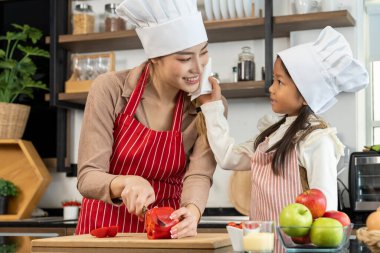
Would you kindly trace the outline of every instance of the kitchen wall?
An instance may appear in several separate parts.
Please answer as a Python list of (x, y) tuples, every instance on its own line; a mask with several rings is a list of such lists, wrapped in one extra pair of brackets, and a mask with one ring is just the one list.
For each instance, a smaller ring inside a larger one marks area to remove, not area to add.
[[(360, 107), (364, 95), (342, 94), (338, 96), (338, 102), (332, 109), (322, 116), (332, 125), (337, 127), (342, 142), (352, 151), (358, 150), (364, 143), (364, 132), (358, 133), (358, 129), (364, 130), (363, 121), (357, 123), (363, 107)], [(267, 98), (248, 98), (246, 99), (229, 99), (229, 113), (228, 120), (230, 124), (231, 132), (237, 143), (244, 141), (258, 133), (256, 126), (258, 119), (264, 115), (271, 112), (271, 108)], [(213, 59), (213, 71), (218, 73), (222, 81), (228, 81), (232, 79), (232, 67), (236, 65), (238, 56), (242, 46), (250, 46), (255, 55), (256, 69), (256, 80), (261, 78), (260, 70), (264, 63), (264, 41), (259, 39), (254, 41), (244, 41), (221, 43), (210, 43), (208, 52)], [(68, 178), (63, 174), (52, 171), (53, 180), (47, 192), (39, 203), (39, 207), (59, 207), (61, 200), (71, 198), (82, 199), (76, 188), (76, 178)], [(355, 55), (363, 59), (363, 43), (358, 43), (358, 38), (362, 38), (362, 24), (361, 20), (363, 13), (362, 0), (343, 0), (342, 5), (348, 9), (357, 21), (357, 27), (341, 28), (336, 29), (345, 35), (351, 46)], [(207, 207), (232, 207), (228, 197), (228, 183), (231, 172), (217, 168)], [(274, 39), (274, 53), (297, 44), (315, 40), (321, 30), (292, 32), (290, 38)], [(70, 157), (71, 163), (77, 163), (77, 149), (83, 112), (74, 110), (70, 112)], [(116, 69), (119, 70), (132, 67), (142, 62), (145, 58), (143, 50), (130, 50), (128, 51), (118, 51), (116, 57)], [(92, 2), (95, 10), (102, 12), (104, 4), (98, 4), (102, 1)], [(348, 177), (347, 170), (340, 176), (347, 186)], [(339, 166), (339, 170), (344, 166), (343, 161)]]

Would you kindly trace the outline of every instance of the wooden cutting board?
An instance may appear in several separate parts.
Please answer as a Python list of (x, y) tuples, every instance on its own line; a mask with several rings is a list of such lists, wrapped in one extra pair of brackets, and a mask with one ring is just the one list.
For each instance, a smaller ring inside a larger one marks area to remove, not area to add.
[[(32, 240), (32, 253), (49, 252), (93, 252), (110, 252), (114, 253), (121, 252), (154, 252), (155, 249), (158, 252), (231, 252), (231, 243), (227, 233), (200, 233), (195, 237), (191, 237), (179, 239), (148, 240), (145, 233), (119, 233), (115, 238), (97, 238), (88, 234), (84, 235), (58, 237)], [(216, 249), (224, 249), (221, 251)]]
[(229, 185), (229, 198), (231, 202), (234, 206), (236, 210), (243, 214), (248, 216), (250, 211), (250, 207), (251, 183), (251, 171), (234, 171), (231, 175)]

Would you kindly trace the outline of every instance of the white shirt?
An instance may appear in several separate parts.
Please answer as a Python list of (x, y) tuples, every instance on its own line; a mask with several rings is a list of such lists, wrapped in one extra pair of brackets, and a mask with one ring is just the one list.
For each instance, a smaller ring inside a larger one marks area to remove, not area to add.
[[(337, 210), (337, 165), (340, 158), (344, 153), (344, 146), (336, 136), (336, 128), (329, 127), (324, 129), (318, 129), (313, 131), (298, 143), (296, 147), (299, 165), (306, 168), (309, 187), (319, 189), (324, 192), (327, 200), (327, 210)], [(222, 100), (211, 102), (200, 106), (205, 117), (208, 141), (218, 164), (221, 168), (228, 170), (250, 170), (251, 166), (251, 159), (254, 152), (254, 145), (255, 137), (241, 144), (236, 144), (234, 139), (230, 135), (228, 123), (224, 115), (224, 108)], [(278, 130), (270, 135), (268, 148), (281, 139), (290, 125), (291, 125), (297, 116), (292, 117), (287, 117), (285, 122), (280, 126)], [(258, 123), (258, 129), (261, 132), (278, 121), (280, 117), (272, 116), (264, 116)]]

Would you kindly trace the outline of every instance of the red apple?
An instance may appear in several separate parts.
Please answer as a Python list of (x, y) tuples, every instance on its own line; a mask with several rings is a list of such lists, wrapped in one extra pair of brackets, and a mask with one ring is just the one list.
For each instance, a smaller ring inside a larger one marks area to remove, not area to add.
[(332, 218), (339, 221), (343, 226), (347, 226), (350, 225), (351, 222), (349, 217), (346, 213), (338, 211), (334, 211), (333, 210), (329, 211), (326, 211), (323, 216), (323, 217)]
[(291, 237), (292, 241), (297, 244), (307, 244), (311, 243), (311, 241), (308, 233), (306, 236), (300, 237)]
[(304, 192), (297, 196), (296, 201), (296, 203), (299, 203), (304, 205), (309, 209), (312, 214), (313, 219), (315, 219), (321, 217), (325, 212), (327, 203), (326, 198), (322, 191), (321, 191), (317, 189), (311, 189)]

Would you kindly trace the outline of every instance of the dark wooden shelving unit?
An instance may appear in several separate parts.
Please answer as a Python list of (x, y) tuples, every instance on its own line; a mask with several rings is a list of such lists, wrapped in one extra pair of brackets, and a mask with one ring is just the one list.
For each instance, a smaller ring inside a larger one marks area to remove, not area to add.
[[(228, 83), (222, 83), (220, 84), (223, 95), (227, 98), (236, 98), (259, 97), (266, 97), (267, 95), (265, 91), (265, 81), (244, 81), (246, 82)], [(58, 100), (63, 101), (80, 104), (85, 104), (87, 98), (88, 92), (82, 92), (78, 93), (58, 93)], [(45, 98), (46, 100), (50, 100), (50, 96), (47, 94)]]
[[(128, 30), (126, 31), (97, 33), (74, 35), (68, 34), (59, 36), (58, 41), (60, 46), (73, 53), (97, 52), (106, 51), (119, 50), (136, 49), (143, 48), (134, 30)], [(324, 12), (293, 15), (281, 16), (273, 17), (273, 37), (288, 37), (291, 31), (297, 31), (323, 28), (328, 25), (335, 27), (355, 26), (355, 20), (347, 10), (339, 10), (341, 11)], [(245, 18), (241, 19), (232, 19), (220, 21), (205, 21), (205, 24), (210, 43), (215, 42), (219, 42), (236, 41), (258, 39), (264, 39), (265, 35), (264, 22), (264, 18)], [(46, 43), (50, 43), (50, 37), (46, 37)]]
[[(72, 0), (50, 0), (50, 20), (51, 24), (50, 37), (46, 37), (46, 43), (50, 44), (50, 52), (51, 56), (50, 66), (51, 72), (50, 76), (51, 90), (46, 100), (50, 100), (50, 105), (57, 107), (57, 155), (57, 171), (71, 175), (74, 167), (68, 167), (65, 161), (66, 157), (67, 123), (67, 109), (84, 109), (88, 93), (63, 93), (68, 69), (69, 53), (81, 53), (110, 51), (134, 49), (140, 49), (142, 46), (135, 31), (131, 30), (118, 32), (106, 32), (77, 35), (71, 35), (69, 30), (71, 6)], [(233, 19), (218, 21), (206, 21), (205, 25), (210, 43), (261, 39), (265, 39), (265, 60), (266, 80), (232, 83), (222, 83), (221, 86), (223, 95), (228, 98), (265, 97), (272, 81), (273, 61), (273, 38), (284, 37), (290, 37), (290, 32), (304, 30), (321, 29), (328, 25), (335, 27), (344, 27), (355, 26), (355, 20), (347, 10), (281, 16), (273, 17), (273, 0), (265, 0), (265, 18), (251, 18)]]

